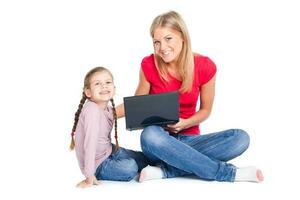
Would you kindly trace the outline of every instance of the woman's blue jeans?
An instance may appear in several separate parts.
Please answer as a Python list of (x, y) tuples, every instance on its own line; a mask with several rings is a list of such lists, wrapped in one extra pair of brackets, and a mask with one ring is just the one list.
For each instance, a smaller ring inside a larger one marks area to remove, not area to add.
[[(102, 180), (123, 181), (129, 181), (133, 179), (141, 170), (149, 164), (149, 162), (142, 152), (141, 152), (130, 150), (120, 147), (118, 151), (113, 153), (99, 165), (96, 171), (95, 175), (98, 180)], [(113, 144), (113, 152), (115, 148)]]
[(250, 139), (247, 133), (240, 129), (232, 129), (210, 134), (198, 135), (187, 135), (181, 134), (171, 135), (160, 126), (148, 126), (143, 131), (141, 135), (141, 147), (144, 154), (149, 160), (151, 165), (156, 165), (160, 166), (164, 173), (165, 178), (175, 177), (189, 175), (195, 175), (202, 179), (211, 180), (233, 182), (235, 178), (236, 168), (235, 166), (226, 162), (240, 155), (248, 148)]

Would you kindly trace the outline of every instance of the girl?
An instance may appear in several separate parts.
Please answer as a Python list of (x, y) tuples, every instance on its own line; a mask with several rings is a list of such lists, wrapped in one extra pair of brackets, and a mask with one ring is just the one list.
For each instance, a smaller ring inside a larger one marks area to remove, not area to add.
[[(113, 96), (115, 92), (115, 88), (112, 75), (110, 71), (103, 67), (96, 67), (88, 72), (84, 80), (84, 86), (81, 100), (75, 115), (74, 123), (71, 135), (72, 137), (70, 148), (72, 151), (75, 147), (76, 154), (81, 171), (85, 177), (85, 179), (77, 184), (77, 187), (83, 188), (99, 184), (99, 180), (131, 181), (141, 169), (147, 166), (147, 160), (143, 153), (125, 149), (121, 147), (119, 147), (117, 133), (117, 120), (115, 106)], [(111, 143), (111, 131), (114, 122), (115, 124), (115, 145)], [(107, 104), (111, 101), (112, 107)]]

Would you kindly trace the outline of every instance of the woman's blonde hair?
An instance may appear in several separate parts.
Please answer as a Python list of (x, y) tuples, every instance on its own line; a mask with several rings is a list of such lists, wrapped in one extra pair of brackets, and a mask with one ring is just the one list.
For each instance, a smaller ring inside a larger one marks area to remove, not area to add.
[[(189, 34), (185, 23), (182, 18), (177, 12), (173, 11), (169, 11), (158, 16), (153, 20), (150, 30), (151, 37), (154, 38), (154, 33), (157, 28), (170, 28), (180, 33), (183, 40), (183, 44), (182, 49), (178, 58), (177, 63), (179, 74), (182, 80), (182, 84), (179, 92), (187, 92), (191, 91), (193, 83), (194, 73), (194, 60), (193, 53), (191, 47), (191, 43)], [(157, 63), (157, 69), (159, 73), (162, 80), (166, 82), (170, 81), (169, 80), (166, 65), (167, 65), (160, 56), (156, 55), (155, 54), (155, 58)]]
[[(112, 73), (106, 68), (102, 67), (96, 67), (92, 69), (86, 74), (84, 81), (84, 85), (82, 95), (82, 99), (81, 97), (80, 103), (77, 110), (75, 114), (73, 126), (71, 134), (71, 139), (70, 150), (73, 150), (75, 146), (75, 142), (74, 137), (80, 114), (87, 97), (85, 94), (85, 89), (89, 89), (90, 87), (90, 80), (95, 73), (98, 72), (102, 72), (104, 71), (110, 74), (113, 79)], [(115, 128), (115, 136), (116, 146), (115, 150), (116, 152), (119, 148), (118, 138), (117, 131), (117, 116), (114, 101), (112, 98), (111, 101), (110, 99), (113, 109), (113, 113), (115, 124), (114, 122)]]

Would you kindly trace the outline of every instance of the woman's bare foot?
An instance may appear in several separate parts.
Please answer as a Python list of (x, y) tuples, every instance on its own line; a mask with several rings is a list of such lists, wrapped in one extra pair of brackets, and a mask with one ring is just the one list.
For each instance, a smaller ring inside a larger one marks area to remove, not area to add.
[(161, 168), (156, 166), (148, 166), (143, 169), (142, 170), (140, 173), (139, 182), (142, 182), (147, 180), (158, 179), (162, 179), (164, 176), (163, 172)]
[(236, 171), (235, 181), (256, 182), (258, 183), (263, 181), (264, 179), (263, 174), (261, 170), (256, 168), (256, 167), (251, 166), (249, 167), (237, 168)]
[(264, 177), (262, 171), (258, 169), (256, 172), (256, 174), (258, 182), (260, 182), (264, 181)]

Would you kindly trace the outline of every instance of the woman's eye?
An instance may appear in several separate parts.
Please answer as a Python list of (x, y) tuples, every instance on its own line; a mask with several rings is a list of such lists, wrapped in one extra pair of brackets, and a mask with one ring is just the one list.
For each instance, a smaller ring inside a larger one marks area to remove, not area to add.
[(169, 41), (173, 38), (170, 37), (167, 37), (166, 40)]

